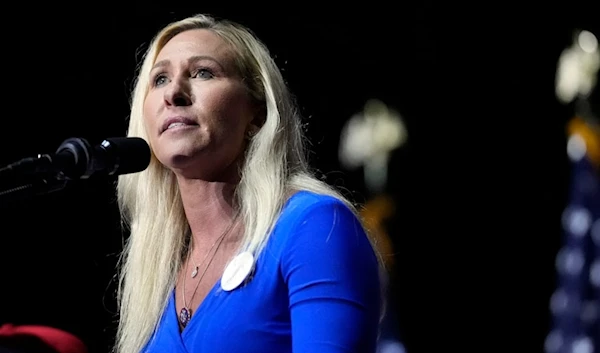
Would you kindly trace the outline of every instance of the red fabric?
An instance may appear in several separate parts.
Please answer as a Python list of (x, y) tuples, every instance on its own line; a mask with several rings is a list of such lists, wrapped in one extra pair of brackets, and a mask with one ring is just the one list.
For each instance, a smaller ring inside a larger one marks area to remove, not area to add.
[(89, 353), (86, 346), (81, 339), (70, 333), (56, 328), (38, 325), (21, 325), (5, 324), (0, 327), (0, 337), (9, 337), (19, 335), (31, 335), (41, 340), (59, 353)]

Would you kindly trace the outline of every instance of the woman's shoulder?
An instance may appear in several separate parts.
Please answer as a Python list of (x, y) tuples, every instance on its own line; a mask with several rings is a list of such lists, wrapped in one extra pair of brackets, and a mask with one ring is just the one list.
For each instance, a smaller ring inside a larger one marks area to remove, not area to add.
[(348, 227), (361, 231), (362, 229), (359, 219), (351, 205), (345, 200), (333, 195), (321, 194), (310, 191), (302, 190), (296, 192), (289, 197), (276, 224), (275, 231), (285, 238), (292, 234), (300, 232), (305, 233), (317, 233), (322, 232), (329, 233), (332, 228), (341, 229), (347, 229)]
[(340, 208), (340, 207), (352, 211), (348, 203), (344, 200), (338, 197), (332, 195), (316, 193), (316, 192), (305, 190), (300, 190), (292, 193), (288, 198), (283, 208), (282, 215), (293, 213), (298, 214), (309, 213), (316, 209), (323, 211), (328, 210), (326, 209), (332, 210)]

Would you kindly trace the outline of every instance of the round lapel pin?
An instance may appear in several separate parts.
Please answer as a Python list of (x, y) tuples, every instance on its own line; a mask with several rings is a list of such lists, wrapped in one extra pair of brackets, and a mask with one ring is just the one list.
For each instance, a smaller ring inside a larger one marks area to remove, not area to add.
[(249, 252), (243, 252), (236, 256), (227, 266), (224, 271), (221, 281), (221, 285), (222, 289), (226, 291), (230, 291), (236, 288), (241, 285), (251, 272), (254, 266), (254, 256)]

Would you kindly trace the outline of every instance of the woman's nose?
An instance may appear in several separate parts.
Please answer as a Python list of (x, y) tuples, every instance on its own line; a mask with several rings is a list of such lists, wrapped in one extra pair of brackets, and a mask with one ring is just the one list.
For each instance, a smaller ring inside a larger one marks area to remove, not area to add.
[(180, 82), (176, 81), (171, 82), (171, 86), (165, 93), (165, 100), (167, 105), (178, 106), (186, 106), (192, 104), (191, 95), (188, 88), (187, 88), (185, 83)]

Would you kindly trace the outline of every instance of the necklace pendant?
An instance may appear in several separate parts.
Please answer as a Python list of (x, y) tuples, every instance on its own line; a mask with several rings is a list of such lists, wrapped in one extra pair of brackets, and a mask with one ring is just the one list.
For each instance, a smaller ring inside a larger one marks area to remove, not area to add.
[(183, 327), (186, 327), (189, 322), (191, 319), (192, 314), (191, 309), (189, 309), (185, 307), (183, 307), (180, 312), (179, 319)]
[(197, 276), (198, 272), (198, 266), (195, 266), (195, 267), (191, 275), (192, 278), (195, 278)]

